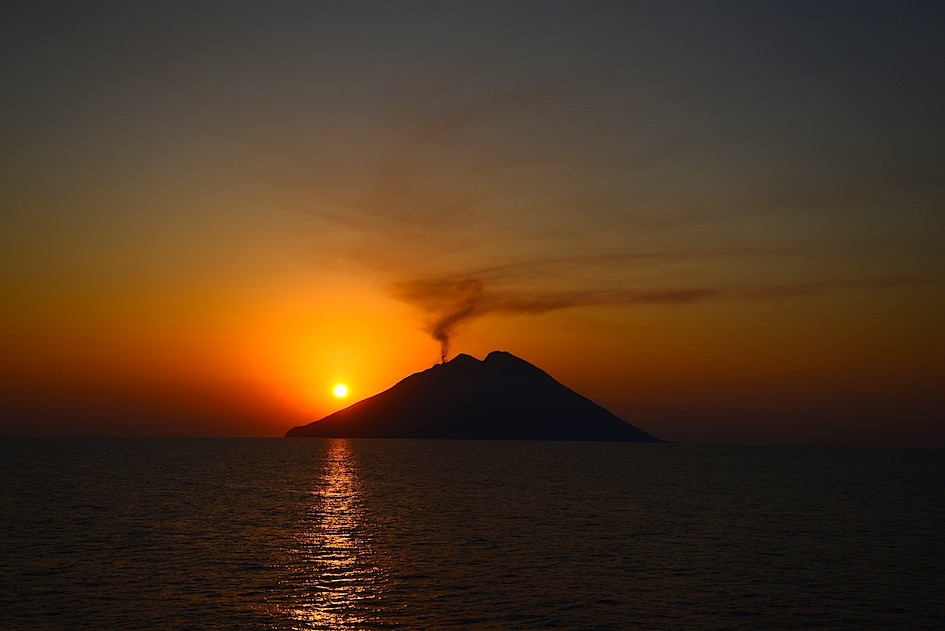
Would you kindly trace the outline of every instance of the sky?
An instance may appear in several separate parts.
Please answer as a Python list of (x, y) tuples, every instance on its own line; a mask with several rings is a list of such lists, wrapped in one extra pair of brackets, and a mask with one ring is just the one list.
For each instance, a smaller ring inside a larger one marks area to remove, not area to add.
[[(0, 436), (280, 436), (457, 353), (513, 352), (645, 431), (667, 440), (716, 444), (945, 446), (945, 86), (945, 8), (933, 2), (236, 2), (6, 3), (0, 12), (0, 205)], [(343, 401), (331, 395), (338, 382), (350, 388)]]

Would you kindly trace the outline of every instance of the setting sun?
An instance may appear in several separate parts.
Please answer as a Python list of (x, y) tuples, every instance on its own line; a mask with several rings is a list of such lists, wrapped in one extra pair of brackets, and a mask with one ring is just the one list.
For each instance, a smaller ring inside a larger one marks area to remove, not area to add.
[(334, 386), (333, 391), (335, 397), (342, 398), (346, 397), (348, 393), (348, 389), (346, 385), (342, 384), (337, 384), (339, 385)]

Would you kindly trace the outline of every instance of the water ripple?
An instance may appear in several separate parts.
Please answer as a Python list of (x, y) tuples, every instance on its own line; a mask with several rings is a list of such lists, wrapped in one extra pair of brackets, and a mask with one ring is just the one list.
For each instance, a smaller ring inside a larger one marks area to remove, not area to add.
[(364, 534), (363, 502), (355, 465), (353, 464), (348, 441), (334, 440), (329, 443), (324, 466), (311, 493), (314, 501), (301, 526), (287, 571), (291, 577), (281, 583), (287, 592), (289, 602), (281, 608), (284, 615), (298, 624), (297, 629), (324, 629), (369, 628), (379, 626), (376, 602), (383, 600), (386, 577), (375, 561), (372, 549)]
[(945, 611), (940, 588), (945, 571), (945, 466), (939, 454), (922, 452), (746, 448), (733, 449), (659, 445), (451, 441), (156, 441), (0, 441), (0, 629), (268, 629), (275, 631), (330, 629), (520, 629), (807, 628), (945, 628)]

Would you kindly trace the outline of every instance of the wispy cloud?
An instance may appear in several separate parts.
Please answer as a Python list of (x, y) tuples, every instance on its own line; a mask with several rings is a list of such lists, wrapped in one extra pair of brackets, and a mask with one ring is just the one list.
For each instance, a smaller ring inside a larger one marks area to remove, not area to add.
[(419, 141), (429, 141), (437, 139), (451, 132), (466, 129), (533, 110), (549, 103), (557, 96), (561, 95), (564, 89), (562, 85), (537, 84), (518, 86), (502, 90), (498, 90), (460, 106), (431, 117), (423, 121), (414, 132), (414, 140)]

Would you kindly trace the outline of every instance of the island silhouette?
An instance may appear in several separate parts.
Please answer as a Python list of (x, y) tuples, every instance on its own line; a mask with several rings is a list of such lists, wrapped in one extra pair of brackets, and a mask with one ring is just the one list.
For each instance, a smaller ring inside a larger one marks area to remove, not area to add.
[(626, 422), (587, 398), (569, 389), (535, 366), (507, 352), (494, 350), (481, 361), (467, 354), (459, 354), (453, 359), (405, 378), (387, 390), (363, 400), (312, 423), (289, 430), (285, 437), (443, 438), (460, 439), (560, 440), (662, 442), (653, 436)]

